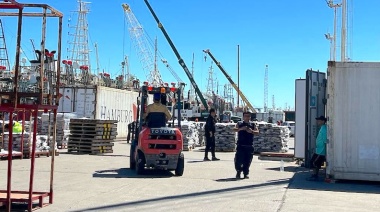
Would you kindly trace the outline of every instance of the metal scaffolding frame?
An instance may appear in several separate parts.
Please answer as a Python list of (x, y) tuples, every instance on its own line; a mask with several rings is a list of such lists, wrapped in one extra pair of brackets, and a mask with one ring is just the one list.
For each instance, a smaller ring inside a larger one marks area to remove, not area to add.
[[(20, 57), (22, 30), (22, 23), (23, 17), (38, 17), (42, 18), (42, 29), (40, 67), (40, 77), (44, 76), (45, 72), (45, 56), (54, 59), (54, 53), (45, 52), (46, 22), (48, 17), (59, 18), (58, 29), (58, 39), (57, 60), (61, 62), (61, 48), (62, 28), (63, 14), (47, 4), (35, 4), (19, 3), (14, 0), (2, 0), (0, 4), (0, 9), (18, 10), (18, 12), (0, 12), (0, 16), (12, 16), (18, 18), (17, 35), (15, 73), (13, 87), (11, 92), (0, 91), (0, 111), (6, 112), (10, 113), (9, 124), (11, 127), (13, 123), (13, 112), (20, 112), (24, 113), (28, 111), (32, 113), (34, 118), (33, 128), (34, 130), (32, 141), (32, 148), (30, 157), (31, 163), (29, 189), (28, 191), (12, 191), (11, 187), (12, 167), (12, 127), (9, 128), (9, 136), (8, 161), (7, 184), (7, 190), (0, 191), (0, 203), (5, 203), (7, 211), (11, 211), (11, 202), (28, 202), (28, 211), (33, 211), (33, 201), (39, 201), (39, 207), (44, 206), (43, 201), (43, 197), (49, 197), (49, 204), (53, 204), (53, 180), (56, 138), (56, 123), (57, 109), (59, 100), (60, 70), (60, 66), (57, 67), (57, 73), (55, 77), (55, 86), (51, 81), (50, 89), (44, 90), (44, 80), (40, 80), (38, 92), (34, 93), (20, 92), (18, 86), (20, 71)], [(34, 172), (35, 165), (36, 147), (37, 117), (39, 111), (49, 112), (53, 112), (53, 143), (52, 148), (54, 152), (51, 158), (50, 187), (50, 192), (37, 192), (33, 191)], [(27, 8), (40, 8), (43, 12), (23, 12)], [(33, 98), (37, 99), (33, 104), (27, 103), (20, 100), (26, 98)], [(46, 67), (49, 68), (49, 63)]]

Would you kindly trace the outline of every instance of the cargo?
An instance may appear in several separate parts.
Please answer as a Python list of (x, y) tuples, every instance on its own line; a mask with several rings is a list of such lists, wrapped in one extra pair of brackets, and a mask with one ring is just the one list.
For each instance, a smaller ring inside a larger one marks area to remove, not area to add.
[(380, 97), (379, 93), (380, 85), (378, 81), (380, 78), (380, 63), (366, 62), (329, 62), (327, 87), (328, 91), (327, 108), (328, 143), (327, 146), (327, 175), (335, 179), (357, 180), (380, 181), (380, 130), (379, 113)]
[(112, 88), (100, 86), (89, 86), (85, 87), (64, 87), (60, 89), (61, 99), (60, 97), (58, 112), (61, 113), (75, 113), (79, 119), (85, 117), (87, 118), (105, 120), (117, 120), (117, 132), (118, 134), (117, 138), (126, 138), (128, 131), (128, 124), (136, 119), (137, 111), (137, 101), (138, 93), (136, 92)]

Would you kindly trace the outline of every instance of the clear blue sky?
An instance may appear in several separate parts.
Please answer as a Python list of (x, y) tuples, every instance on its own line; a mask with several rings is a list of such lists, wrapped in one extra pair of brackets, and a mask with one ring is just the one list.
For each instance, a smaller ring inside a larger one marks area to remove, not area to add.
[[(252, 1), (214, 1), (194, 0), (190, 1), (180, 0), (149, 0), (152, 6), (189, 68), (191, 67), (192, 56), (195, 52), (195, 78), (201, 90), (206, 90), (207, 80), (207, 73), (211, 60), (204, 61), (203, 49), (209, 48), (237, 83), (237, 45), (240, 44), (240, 51), (241, 89), (253, 104), (257, 107), (263, 107), (264, 79), (265, 64), (269, 64), (269, 106), (272, 106), (272, 95), (275, 95), (276, 107), (294, 106), (294, 83), (297, 78), (304, 78), (306, 69), (311, 68), (315, 70), (326, 71), (329, 55), (329, 43), (323, 35), (329, 30), (332, 34), (333, 18), (333, 10), (329, 8), (324, 0), (315, 0), (311, 1), (299, 0), (288, 1), (278, 0)], [(90, 5), (91, 12), (88, 16), (90, 36), (90, 46), (93, 51), (93, 43), (98, 43), (101, 70), (105, 69), (113, 75), (120, 74), (123, 52), (129, 56), (131, 72), (143, 79), (142, 69), (127, 30), (125, 36), (125, 44), (123, 48), (124, 23), (125, 18), (121, 3), (130, 4), (135, 15), (148, 34), (152, 39), (157, 35), (159, 50), (178, 74), (182, 80), (189, 82), (183, 70), (179, 65), (175, 56), (145, 4), (143, 0), (134, 0), (126, 1), (118, 0), (106, 1), (94, 0)], [(353, 53), (350, 57), (355, 61), (378, 61), (380, 57), (380, 33), (378, 19), (380, 0), (367, 0), (365, 1), (355, 1), (353, 7), (353, 40), (352, 45)], [(77, 2), (73, 0), (38, 0), (30, 0), (29, 3), (47, 3), (64, 13), (63, 57), (66, 57), (68, 26), (68, 19), (72, 16), (72, 21), (76, 21), (72, 13), (77, 7)], [(32, 48), (30, 39), (34, 39), (38, 46), (40, 39), (40, 31), (41, 19), (25, 18), (22, 47), (25, 53), (24, 57), (33, 58)], [(11, 60), (13, 64), (16, 35), (15, 18), (3, 18), (3, 23)], [(49, 21), (48, 44), (47, 48), (55, 49), (56, 29), (55, 21)], [(159, 62), (159, 69), (164, 77), (164, 81), (170, 82), (175, 81), (167, 69)], [(214, 64), (214, 69), (221, 85), (228, 82)], [(94, 50), (91, 54), (92, 67), (95, 71), (96, 65)]]

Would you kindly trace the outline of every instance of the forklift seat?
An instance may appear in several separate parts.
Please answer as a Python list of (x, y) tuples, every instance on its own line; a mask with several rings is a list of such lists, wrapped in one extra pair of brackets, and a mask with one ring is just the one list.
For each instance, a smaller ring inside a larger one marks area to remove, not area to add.
[(150, 112), (147, 117), (147, 122), (148, 128), (157, 128), (166, 127), (166, 117), (165, 113), (157, 112)]

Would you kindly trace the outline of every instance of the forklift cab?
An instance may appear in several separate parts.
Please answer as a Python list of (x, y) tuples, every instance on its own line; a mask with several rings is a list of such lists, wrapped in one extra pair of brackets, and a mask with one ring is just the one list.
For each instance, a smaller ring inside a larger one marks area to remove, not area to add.
[[(178, 176), (182, 176), (184, 168), (184, 156), (182, 152), (183, 148), (183, 138), (181, 130), (181, 118), (178, 119), (178, 128), (173, 126), (174, 124), (174, 118), (172, 127), (166, 127), (166, 120), (165, 113), (157, 112), (150, 112), (144, 121), (144, 114), (147, 110), (149, 94), (161, 94), (161, 103), (167, 105), (168, 94), (172, 93), (173, 94), (172, 98), (180, 100), (181, 89), (175, 87), (174, 82), (170, 88), (167, 83), (159, 87), (154, 87), (144, 83), (144, 84), (141, 88), (138, 100), (139, 106), (137, 113), (138, 121), (135, 127), (135, 131), (130, 150), (130, 168), (136, 170), (137, 174), (143, 174), (145, 169), (156, 169), (175, 170), (175, 174)], [(180, 109), (178, 106), (178, 117), (180, 117)]]

